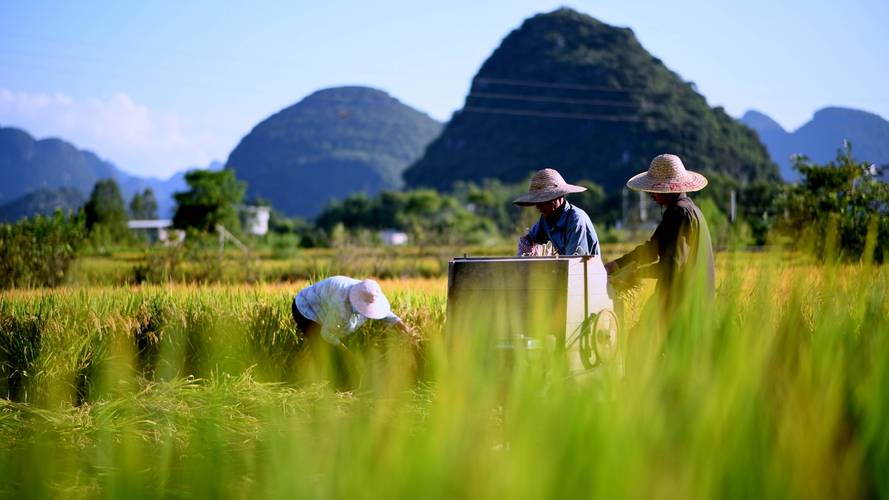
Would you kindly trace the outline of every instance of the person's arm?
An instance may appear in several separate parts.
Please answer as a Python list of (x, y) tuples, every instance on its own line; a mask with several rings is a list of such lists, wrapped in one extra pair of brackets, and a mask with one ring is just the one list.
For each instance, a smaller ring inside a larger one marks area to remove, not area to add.
[(342, 349), (346, 349), (341, 340), (343, 331), (348, 325), (351, 316), (347, 299), (343, 296), (343, 292), (328, 281), (323, 281), (316, 285), (313, 297), (314, 302), (313, 307), (318, 317), (318, 321), (321, 325), (320, 335), (327, 343)]
[(524, 236), (519, 237), (517, 244), (517, 256), (522, 256), (532, 254), (533, 250), (535, 244), (544, 244), (549, 240), (548, 236), (541, 226), (540, 220), (534, 224)]
[[(660, 248), (669, 244), (671, 238), (675, 238), (681, 224), (681, 209), (671, 207), (665, 212), (662, 220), (649, 240), (634, 249), (625, 255), (609, 263), (609, 272), (613, 272), (628, 265), (634, 264), (639, 267), (646, 266), (660, 261)], [(661, 267), (650, 267), (640, 273), (640, 277), (647, 278), (657, 278)]]
[(399, 323), (403, 323), (400, 317), (391, 312), (387, 315), (387, 316), (381, 319), (383, 321), (391, 325), (395, 325)]
[(342, 342), (337, 334), (338, 330), (335, 326), (330, 326), (327, 324), (322, 323), (322, 327), (320, 333), (321, 337), (327, 342), (332, 345), (338, 348), (348, 350)]
[(537, 244), (544, 244), (549, 241), (549, 237), (543, 227), (542, 222), (542, 216), (529, 230), (526, 236), (527, 236), (532, 243)]
[(407, 336), (410, 341), (416, 345), (419, 341), (419, 337), (410, 326), (405, 323), (402, 319), (393, 313), (390, 312), (390, 314), (381, 320), (391, 325), (400, 332)]

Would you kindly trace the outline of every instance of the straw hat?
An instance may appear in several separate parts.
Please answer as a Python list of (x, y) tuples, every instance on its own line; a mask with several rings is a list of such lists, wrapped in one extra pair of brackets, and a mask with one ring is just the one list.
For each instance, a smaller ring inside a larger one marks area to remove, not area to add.
[(571, 193), (586, 191), (584, 187), (568, 184), (556, 170), (548, 168), (537, 171), (531, 179), (528, 193), (517, 198), (512, 203), (522, 206), (531, 206), (536, 204), (553, 200)]
[(634, 176), (626, 183), (627, 187), (634, 190), (657, 193), (676, 193), (697, 191), (704, 188), (709, 182), (703, 175), (687, 170), (678, 156), (670, 154), (663, 154), (656, 157), (651, 161), (648, 171)]
[(378, 283), (374, 280), (366, 279), (352, 286), (349, 290), (349, 300), (355, 310), (364, 316), (371, 319), (382, 319), (389, 315), (390, 311), (390, 303), (383, 293)]

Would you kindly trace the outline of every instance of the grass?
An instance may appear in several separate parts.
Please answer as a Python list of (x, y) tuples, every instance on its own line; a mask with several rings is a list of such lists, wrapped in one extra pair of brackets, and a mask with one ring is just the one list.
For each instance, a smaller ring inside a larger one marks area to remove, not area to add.
[[(516, 249), (511, 245), (489, 247), (347, 247), (343, 249), (318, 248), (298, 250), (295, 256), (281, 257), (272, 251), (262, 250), (247, 258), (238, 250), (227, 250), (221, 260), (215, 248), (198, 253), (200, 258), (188, 258), (184, 250), (153, 248), (147, 252), (122, 251), (105, 255), (95, 255), (79, 258), (72, 266), (65, 281), (68, 286), (124, 286), (143, 282), (158, 283), (174, 282), (181, 283), (291, 283), (337, 273), (348, 275), (368, 275), (380, 278), (397, 278), (402, 277), (429, 278), (446, 276), (448, 260), (456, 255), (508, 255)], [(624, 244), (608, 246), (613, 255), (619, 255), (633, 246)], [(166, 273), (156, 272), (165, 268)]]
[(662, 337), (638, 313), (650, 286), (629, 303), (627, 323), (640, 325), (623, 340), (623, 363), (580, 378), (561, 371), (559, 359), (519, 358), (507, 370), (494, 354), (473, 348), (474, 339), (444, 339), (445, 278), (383, 280), (382, 284), (398, 312), (425, 337), (419, 352), (393, 332), (376, 323), (348, 341), (357, 358), (351, 372), (325, 353), (305, 353), (289, 317), (289, 300), (302, 283), (257, 285), (90, 287), (4, 292), (0, 296), (0, 375), (8, 399), (0, 399), (0, 492), (14, 497), (150, 497), (163, 496), (361, 498), (889, 498), (889, 401), (884, 397), (889, 383), (889, 267), (817, 265), (800, 256), (720, 253), (715, 306), (680, 316)]

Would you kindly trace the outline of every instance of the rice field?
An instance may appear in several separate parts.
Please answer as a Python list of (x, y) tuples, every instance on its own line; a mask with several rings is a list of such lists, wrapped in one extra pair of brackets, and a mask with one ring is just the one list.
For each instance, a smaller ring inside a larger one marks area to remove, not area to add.
[(352, 359), (306, 350), (290, 319), (290, 298), (305, 282), (247, 285), (73, 286), (52, 290), (23, 290), (0, 292), (0, 472), (0, 494), (10, 497), (119, 498), (153, 497), (456, 498), (889, 498), (889, 268), (864, 265), (822, 265), (792, 254), (718, 254), (717, 303), (705, 310), (689, 308), (660, 334), (639, 312), (652, 286), (627, 297), (620, 361), (581, 378), (560, 370), (559, 353), (517, 358), (508, 368), (468, 339), (445, 338), (446, 278), (383, 279), (381, 283), (396, 310), (424, 339), (417, 347), (382, 325), (370, 323), (349, 341)]

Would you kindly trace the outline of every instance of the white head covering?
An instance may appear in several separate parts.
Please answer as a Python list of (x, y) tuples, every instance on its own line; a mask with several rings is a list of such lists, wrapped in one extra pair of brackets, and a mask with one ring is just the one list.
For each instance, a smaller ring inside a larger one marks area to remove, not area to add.
[(390, 314), (390, 303), (383, 293), (378, 283), (374, 280), (366, 279), (352, 286), (349, 291), (349, 299), (354, 309), (364, 316), (371, 319), (380, 319), (384, 318)]

